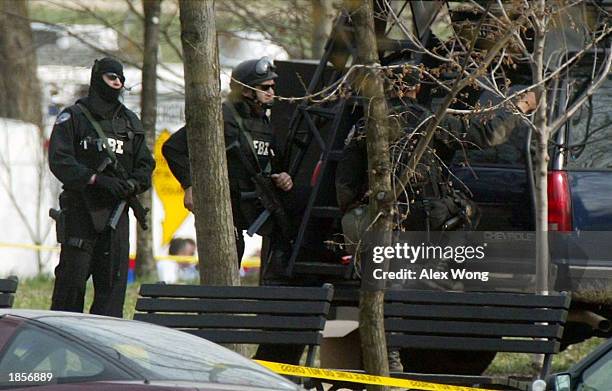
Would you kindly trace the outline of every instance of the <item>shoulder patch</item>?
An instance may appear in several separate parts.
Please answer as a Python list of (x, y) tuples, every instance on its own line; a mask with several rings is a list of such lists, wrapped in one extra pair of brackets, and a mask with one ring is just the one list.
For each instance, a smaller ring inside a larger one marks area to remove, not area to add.
[(60, 124), (64, 122), (65, 122), (71, 118), (71, 114), (69, 112), (65, 111), (61, 113), (60, 113), (56, 119), (55, 124), (56, 125)]

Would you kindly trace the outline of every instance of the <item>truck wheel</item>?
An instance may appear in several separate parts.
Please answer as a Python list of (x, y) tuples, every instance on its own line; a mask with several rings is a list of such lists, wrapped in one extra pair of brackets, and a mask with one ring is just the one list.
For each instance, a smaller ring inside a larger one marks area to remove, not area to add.
[(410, 349), (400, 349), (401, 360), (404, 368), (404, 372), (428, 373), (437, 374), (481, 375), (493, 360), (497, 352), (475, 351), (450, 351), (432, 350)]

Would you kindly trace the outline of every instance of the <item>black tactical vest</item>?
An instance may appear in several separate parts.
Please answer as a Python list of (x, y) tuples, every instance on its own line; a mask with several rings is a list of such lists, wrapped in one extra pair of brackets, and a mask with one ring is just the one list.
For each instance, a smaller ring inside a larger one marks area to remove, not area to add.
[[(107, 139), (108, 146), (114, 153), (118, 161), (128, 174), (133, 171), (135, 156), (135, 148), (134, 141), (136, 134), (144, 133), (141, 123), (133, 113), (122, 106), (115, 112), (112, 119), (104, 119), (94, 116), (100, 125)], [(104, 148), (104, 144), (98, 135), (94, 127), (77, 105), (73, 105), (67, 109), (76, 117), (75, 142), (74, 148), (76, 159), (87, 167), (97, 171), (108, 155)], [(91, 205), (97, 207), (114, 206), (117, 200), (96, 188), (89, 186), (85, 188), (84, 194)], [(116, 172), (110, 166), (101, 172), (110, 176), (117, 176)]]

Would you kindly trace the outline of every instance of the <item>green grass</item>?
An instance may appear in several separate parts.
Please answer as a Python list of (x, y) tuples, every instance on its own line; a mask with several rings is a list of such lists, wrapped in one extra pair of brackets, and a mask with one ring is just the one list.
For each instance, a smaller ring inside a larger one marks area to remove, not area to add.
[[(532, 373), (531, 368), (533, 355), (528, 354), (504, 353), (498, 353), (495, 359), (486, 371), (486, 375), (509, 375), (524, 376)], [(564, 351), (554, 356), (552, 364), (552, 372), (560, 372), (566, 370), (579, 361), (598, 346), (606, 340), (599, 338), (592, 338), (584, 342), (570, 346)]]
[[(54, 279), (49, 276), (41, 276), (30, 279), (26, 279), (20, 280), (15, 298), (14, 308), (33, 309), (49, 309), (51, 304), (51, 298), (53, 290)], [(138, 296), (138, 291), (140, 287), (140, 283), (128, 284), (124, 306), (124, 317), (130, 319), (133, 317), (136, 300)], [(93, 285), (90, 279), (88, 283), (85, 300), (85, 312), (88, 312), (93, 300)]]
[[(54, 279), (48, 276), (41, 276), (31, 279), (20, 280), (13, 308), (42, 309), (49, 309), (51, 301)], [(487, 375), (530, 375), (532, 355), (526, 354), (519, 354), (499, 353), (487, 371)], [(561, 353), (555, 356), (553, 360), (553, 371), (562, 371), (567, 369), (585, 356), (605, 340), (593, 338), (582, 343), (573, 345)], [(124, 317), (128, 319), (133, 318), (135, 305), (141, 283), (128, 284), (124, 309)], [(85, 308), (87, 313), (93, 298), (93, 285), (89, 281), (85, 303)], [(257, 277), (252, 275), (242, 280), (242, 285), (257, 285)], [(148, 283), (156, 281), (152, 278), (144, 281)], [(251, 347), (248, 352), (253, 353), (255, 348)]]

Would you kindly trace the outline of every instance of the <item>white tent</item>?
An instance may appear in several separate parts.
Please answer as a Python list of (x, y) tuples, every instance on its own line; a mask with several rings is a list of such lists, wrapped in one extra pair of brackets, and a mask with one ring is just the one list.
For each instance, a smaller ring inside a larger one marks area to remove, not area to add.
[(44, 137), (39, 136), (39, 130), (35, 125), (15, 120), (0, 118), (0, 206), (0, 276), (7, 276), (13, 274), (20, 276), (37, 274), (40, 263), (43, 267), (41, 271), (49, 272), (57, 257), (57, 251), (39, 251), (31, 246), (37, 242), (46, 246), (55, 246), (55, 237), (54, 226), (48, 215), (48, 210), (57, 203), (57, 195), (59, 191), (59, 184), (52, 176), (47, 167), (44, 151), (46, 147)]

